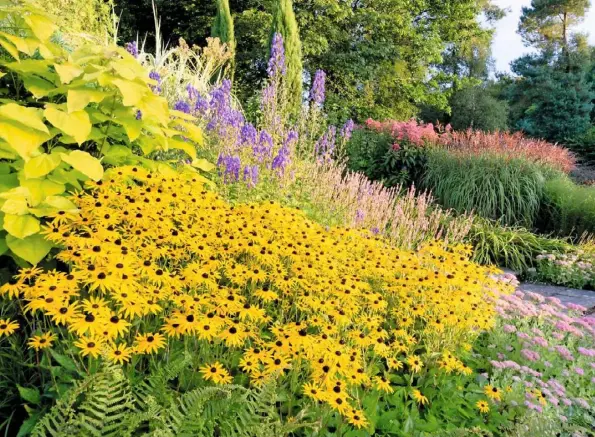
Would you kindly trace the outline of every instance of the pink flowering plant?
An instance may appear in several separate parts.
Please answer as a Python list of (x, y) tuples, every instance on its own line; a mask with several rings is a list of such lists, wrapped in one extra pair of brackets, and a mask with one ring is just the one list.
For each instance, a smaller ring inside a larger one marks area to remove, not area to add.
[(591, 253), (581, 250), (577, 250), (572, 253), (542, 253), (536, 257), (536, 267), (530, 273), (530, 278), (536, 281), (541, 282), (572, 287), (580, 289), (595, 289), (595, 255)]
[(572, 429), (592, 430), (595, 424), (595, 317), (584, 315), (586, 308), (573, 304), (564, 305), (556, 298), (517, 291), (513, 294), (501, 296), (496, 303), (499, 316), (498, 326), (485, 334), (475, 349), (478, 365), (485, 368), (488, 386), (498, 391), (501, 396), (491, 397), (490, 403), (496, 408), (508, 405), (522, 406), (525, 414), (538, 414), (559, 424), (559, 436)]

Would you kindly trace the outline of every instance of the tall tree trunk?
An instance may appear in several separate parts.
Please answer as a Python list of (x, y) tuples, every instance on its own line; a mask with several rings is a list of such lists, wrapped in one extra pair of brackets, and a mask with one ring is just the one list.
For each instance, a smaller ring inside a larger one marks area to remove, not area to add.
[(566, 72), (569, 73), (570, 71), (570, 62), (568, 48), (567, 25), (568, 15), (566, 11), (563, 13), (562, 34), (562, 53), (564, 60), (566, 63)]

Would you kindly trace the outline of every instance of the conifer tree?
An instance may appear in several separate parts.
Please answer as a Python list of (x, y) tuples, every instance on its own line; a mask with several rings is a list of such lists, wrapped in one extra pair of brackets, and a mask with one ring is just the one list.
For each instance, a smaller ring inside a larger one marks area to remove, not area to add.
[(278, 33), (283, 37), (284, 49), (285, 49), (286, 75), (284, 82), (287, 88), (287, 95), (289, 100), (288, 107), (294, 112), (298, 111), (300, 107), (302, 99), (302, 87), (303, 77), (301, 41), (300, 41), (298, 25), (293, 9), (293, 5), (291, 0), (277, 0), (273, 16), (270, 43), (272, 45), (273, 36)]
[(217, 0), (217, 13), (214, 20), (211, 31), (211, 36), (219, 38), (221, 42), (226, 43), (232, 52), (232, 58), (230, 64), (232, 78), (233, 77), (235, 50), (235, 45), (234, 26), (229, 4), (229, 0)]

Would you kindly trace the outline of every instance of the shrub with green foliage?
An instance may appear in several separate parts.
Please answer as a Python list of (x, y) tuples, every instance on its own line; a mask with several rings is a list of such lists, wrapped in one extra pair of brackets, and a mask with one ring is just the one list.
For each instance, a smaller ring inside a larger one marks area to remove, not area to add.
[(389, 132), (363, 127), (355, 130), (351, 139), (347, 145), (346, 152), (349, 159), (348, 165), (351, 170), (364, 173), (369, 178), (376, 181), (380, 181), (386, 186), (391, 187), (404, 184), (418, 183), (422, 180), (427, 160), (425, 147), (416, 145), (405, 139), (400, 140), (396, 145), (394, 137)]
[(424, 184), (444, 207), (453, 209), (459, 212), (473, 212), (485, 218), (496, 220), (501, 220), (503, 224), (532, 226), (539, 211), (545, 179), (542, 167), (522, 159), (506, 158), (490, 154), (478, 155), (458, 153), (446, 150), (433, 149), (428, 151), (428, 160)]
[(560, 177), (547, 181), (544, 187), (544, 206), (541, 215), (544, 222), (540, 224), (543, 230), (554, 232), (560, 235), (566, 236), (579, 237), (585, 232), (595, 232), (595, 187), (578, 185), (565, 176)]
[[(192, 117), (177, 111), (169, 111), (166, 100), (153, 92), (151, 86), (157, 85), (136, 59), (120, 47), (83, 44), (71, 53), (50, 40), (57, 27), (45, 13), (24, 0), (10, 3), (0, 3), (0, 44), (0, 166), (0, 256), (9, 250), (17, 262), (38, 263), (53, 247), (40, 233), (44, 218), (76, 211), (76, 207), (62, 195), (67, 192), (81, 189), (85, 181), (102, 179), (104, 165), (139, 164), (155, 169), (169, 167), (164, 163), (156, 163), (137, 154), (148, 155), (157, 150), (180, 149), (195, 158), (195, 146), (190, 140), (202, 142), (201, 130), (190, 122)], [(18, 34), (9, 32), (18, 28)]]

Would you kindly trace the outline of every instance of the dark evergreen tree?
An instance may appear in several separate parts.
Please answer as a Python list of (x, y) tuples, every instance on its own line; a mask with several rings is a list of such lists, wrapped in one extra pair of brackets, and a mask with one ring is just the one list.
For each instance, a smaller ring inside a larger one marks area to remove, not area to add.
[(593, 107), (594, 92), (593, 84), (589, 79), (589, 64), (581, 61), (580, 55), (570, 52), (570, 64), (549, 50), (537, 55), (528, 55), (513, 61), (512, 70), (518, 76), (507, 89), (511, 108), (511, 126), (524, 131), (531, 136), (539, 137), (554, 141), (562, 142), (584, 134), (590, 127), (590, 118)]

